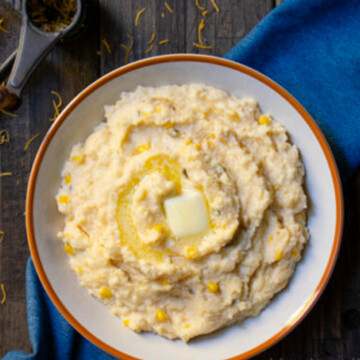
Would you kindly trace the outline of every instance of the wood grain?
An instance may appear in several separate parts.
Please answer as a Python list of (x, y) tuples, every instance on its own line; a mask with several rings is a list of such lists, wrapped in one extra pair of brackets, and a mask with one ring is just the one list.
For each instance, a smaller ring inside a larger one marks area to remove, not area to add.
[[(73, 43), (58, 45), (36, 71), (24, 91), (22, 106), (17, 112), (19, 118), (12, 118), (0, 114), (0, 129), (7, 129), (11, 136), (11, 143), (0, 145), (0, 172), (11, 171), (14, 176), (0, 179), (0, 230), (5, 231), (5, 238), (0, 247), (0, 283), (4, 283), (8, 297), (5, 305), (0, 306), (0, 358), (11, 349), (31, 350), (27, 333), (25, 287), (25, 265), (29, 254), (27, 246), (24, 219), (24, 209), (27, 181), (32, 162), (42, 138), (51, 124), (49, 120), (54, 114), (51, 90), (59, 91), (65, 104), (87, 85), (100, 76), (125, 63), (125, 51), (120, 44), (130, 45), (129, 34), (135, 39), (134, 48), (129, 57), (129, 62), (158, 54), (192, 52), (222, 56), (239, 41), (280, 1), (276, 0), (216, 0), (222, 12), (216, 13), (209, 0), (199, 0), (209, 11), (205, 17), (204, 42), (212, 46), (210, 50), (198, 49), (192, 45), (197, 39), (197, 28), (202, 17), (201, 11), (195, 7), (195, 0), (167, 0), (175, 13), (170, 13), (159, 0), (95, 0), (91, 27), (83, 37)], [(302, 360), (319, 359), (360, 359), (360, 353), (360, 268), (357, 264), (360, 253), (360, 227), (358, 219), (360, 212), (360, 172), (348, 189), (348, 214), (345, 235), (339, 261), (325, 293), (305, 321), (284, 340), (255, 359), (265, 360), (296, 359)], [(4, 25), (10, 30), (10, 34), (0, 33), (0, 63), (17, 46), (20, 18), (4, 0), (0, 0), (0, 18), (6, 18)], [(31, 144), (28, 151), (23, 151), (28, 138), (40, 132), (41, 136)], [(147, 54), (148, 43), (154, 31), (156, 35), (153, 49)], [(144, 7), (148, 9), (141, 15), (138, 27), (134, 23), (137, 12)], [(102, 43), (101, 39), (106, 39), (111, 47), (110, 55)], [(169, 43), (160, 45), (159, 40), (170, 39)], [(11, 3), (19, 4), (19, 0), (6, 0)]]

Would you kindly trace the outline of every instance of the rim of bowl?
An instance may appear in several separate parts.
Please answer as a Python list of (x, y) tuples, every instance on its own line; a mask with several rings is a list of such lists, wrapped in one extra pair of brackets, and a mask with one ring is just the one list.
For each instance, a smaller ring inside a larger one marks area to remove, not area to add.
[(88, 86), (75, 97), (60, 114), (45, 136), (35, 158), (30, 175), (26, 199), (26, 224), (28, 243), (37, 273), (45, 290), (58, 310), (72, 326), (82, 335), (101, 349), (115, 356), (128, 360), (141, 360), (118, 350), (102, 341), (85, 328), (81, 323), (76, 320), (63, 304), (53, 289), (41, 263), (36, 243), (33, 220), (33, 204), (35, 188), (40, 167), (47, 149), (57, 131), (74, 108), (97, 89), (115, 78), (144, 67), (167, 62), (203, 62), (221, 66), (239, 71), (258, 80), (275, 91), (287, 101), (300, 115), (307, 124), (317, 139), (326, 158), (330, 171), (335, 194), (336, 208), (336, 219), (335, 234), (331, 251), (325, 270), (314, 292), (304, 305), (298, 310), (297, 315), (293, 318), (279, 331), (264, 342), (249, 350), (226, 360), (243, 360), (254, 356), (266, 350), (289, 334), (306, 316), (316, 303), (326, 286), (334, 268), (338, 255), (342, 236), (344, 213), (342, 188), (338, 170), (331, 150), (322, 132), (308, 113), (298, 101), (283, 88), (268, 77), (253, 69), (233, 61), (213, 56), (193, 54), (173, 54), (153, 57), (137, 61), (114, 70), (103, 76)]

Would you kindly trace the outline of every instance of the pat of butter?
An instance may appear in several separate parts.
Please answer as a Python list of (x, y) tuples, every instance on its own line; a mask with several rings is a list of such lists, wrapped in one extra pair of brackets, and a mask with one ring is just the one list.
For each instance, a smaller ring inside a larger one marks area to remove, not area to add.
[(193, 191), (165, 200), (164, 206), (167, 222), (173, 234), (178, 237), (183, 237), (198, 234), (203, 232), (208, 228), (209, 224), (207, 209), (202, 193), (197, 191)]

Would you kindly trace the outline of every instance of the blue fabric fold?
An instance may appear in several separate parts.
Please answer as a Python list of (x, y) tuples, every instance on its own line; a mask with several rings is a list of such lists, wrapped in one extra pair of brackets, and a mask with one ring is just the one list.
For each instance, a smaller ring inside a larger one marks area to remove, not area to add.
[[(360, 0), (286, 0), (263, 20), (236, 46), (226, 54), (226, 58), (245, 64), (265, 74), (280, 84), (296, 98), (305, 107), (321, 128), (332, 148), (344, 179), (360, 165), (360, 100)], [(116, 359), (105, 353), (80, 336), (66, 321), (60, 314), (49, 299), (38, 279), (31, 258), (27, 264), (26, 283), (29, 332), (33, 351), (31, 355), (17, 350), (9, 353), (2, 360), (82, 360), (109, 360)]]
[(22, 351), (13, 351), (8, 353), (2, 360), (102, 360), (115, 360), (116, 358), (104, 352), (84, 338), (80, 334), (74, 330), (58, 311), (46, 293), (37, 275), (32, 259), (28, 260), (26, 271), (26, 289), (27, 305), (28, 327), (30, 340), (33, 350), (33, 354), (28, 354)]
[(344, 180), (360, 165), (360, 123), (359, 119), (360, 107), (359, 95), (360, 91), (360, 0), (287, 0), (266, 17), (237, 45), (226, 54), (225, 58), (240, 62), (261, 72), (280, 84), (302, 104), (319, 126), (329, 143), (335, 156), (341, 174)]

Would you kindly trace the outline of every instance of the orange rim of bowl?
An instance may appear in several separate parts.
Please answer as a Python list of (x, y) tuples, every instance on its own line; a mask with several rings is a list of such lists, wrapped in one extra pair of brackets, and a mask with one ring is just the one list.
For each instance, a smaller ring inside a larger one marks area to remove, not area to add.
[(332, 273), (338, 254), (341, 240), (343, 225), (343, 198), (340, 178), (336, 164), (329, 146), (322, 133), (312, 118), (297, 100), (279, 85), (264, 75), (244, 65), (228, 60), (212, 56), (189, 54), (180, 54), (176, 55), (165, 55), (141, 60), (119, 68), (105, 75), (90, 85), (74, 98), (60, 114), (46, 135), (41, 145), (34, 161), (29, 180), (26, 202), (26, 224), (29, 248), (39, 277), (47, 293), (59, 311), (72, 326), (82, 335), (101, 349), (115, 356), (128, 360), (142, 360), (122, 352), (107, 344), (95, 336), (76, 320), (63, 304), (55, 292), (42, 266), (36, 243), (33, 222), (33, 202), (36, 183), (42, 160), (51, 141), (59, 128), (74, 108), (97, 89), (115, 78), (144, 67), (169, 62), (200, 62), (213, 64), (239, 71), (262, 82), (283, 97), (302, 117), (316, 137), (326, 158), (331, 174), (335, 194), (336, 208), (336, 221), (335, 234), (330, 256), (324, 272), (314, 292), (293, 318), (279, 331), (267, 340), (253, 348), (226, 360), (244, 360), (259, 354), (278, 342), (292, 331), (305, 317), (315, 304), (325, 287)]

